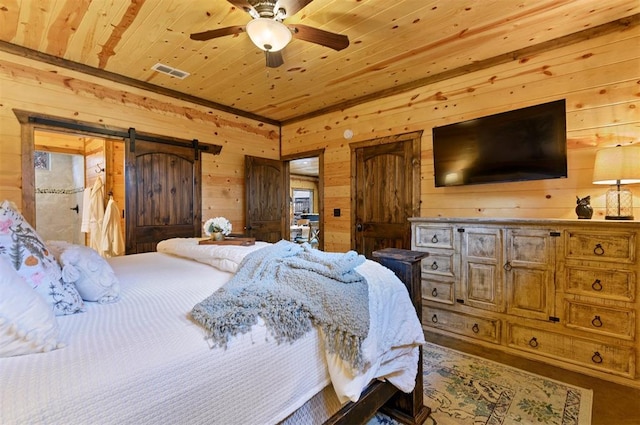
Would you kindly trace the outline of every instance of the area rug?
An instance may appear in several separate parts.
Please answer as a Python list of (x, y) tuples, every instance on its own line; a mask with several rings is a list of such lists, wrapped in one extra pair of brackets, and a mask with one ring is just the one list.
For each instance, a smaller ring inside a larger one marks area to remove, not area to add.
[[(448, 425), (511, 425), (515, 424), (558, 425), (591, 425), (592, 391), (547, 378), (478, 357), (429, 343), (423, 347), (424, 403), (431, 408), (432, 414), (427, 424)], [(397, 425), (397, 421), (378, 413), (367, 425)]]

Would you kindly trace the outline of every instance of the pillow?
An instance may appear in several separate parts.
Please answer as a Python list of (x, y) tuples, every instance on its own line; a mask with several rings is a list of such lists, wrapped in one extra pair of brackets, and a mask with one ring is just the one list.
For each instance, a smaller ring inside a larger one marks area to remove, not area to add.
[(0, 314), (0, 357), (5, 357), (49, 351), (64, 346), (58, 340), (58, 326), (52, 309), (42, 296), (35, 291), (31, 287), (4, 258), (0, 258)]
[(12, 265), (19, 275), (23, 277), (28, 284), (44, 297), (47, 302), (51, 305), (56, 316), (76, 313), (84, 310), (84, 304), (78, 292), (74, 286), (61, 280), (61, 269), (53, 256), (49, 251), (40, 237), (19, 212), (13, 207), (9, 201), (4, 201), (0, 206), (0, 256)]
[(270, 245), (269, 243), (257, 241), (254, 245), (247, 246), (233, 245), (199, 245), (200, 238), (172, 238), (158, 242), (156, 251), (194, 260), (202, 263), (210, 265), (223, 271), (234, 273), (237, 271), (239, 265), (247, 254)]
[(87, 246), (72, 244), (62, 241), (47, 241), (47, 245), (53, 253), (62, 267), (62, 281), (74, 284), (83, 300), (88, 301), (96, 301), (101, 304), (114, 302), (119, 299), (120, 290), (119, 281), (111, 267), (104, 258), (99, 255), (97, 251)]

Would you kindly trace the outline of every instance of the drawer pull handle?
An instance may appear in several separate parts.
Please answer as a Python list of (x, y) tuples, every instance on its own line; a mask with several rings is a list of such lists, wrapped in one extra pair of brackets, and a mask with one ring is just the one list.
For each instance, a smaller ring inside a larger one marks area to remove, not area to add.
[(532, 337), (528, 343), (531, 347), (535, 348), (539, 345), (536, 337)]
[(605, 252), (604, 249), (601, 244), (596, 244), (596, 245), (593, 251), (595, 255), (601, 256), (604, 255)]
[(438, 265), (436, 261), (434, 261), (431, 266), (432, 271), (433, 270), (437, 270), (438, 269)]
[(435, 244), (439, 242), (437, 235), (434, 235), (431, 240), (431, 242)]
[(480, 329), (479, 328), (478, 324), (476, 323), (475, 323), (472, 328), (472, 331), (477, 334), (478, 334)]
[(593, 282), (592, 287), (592, 289), (596, 291), (601, 291), (603, 288), (603, 286), (600, 280), (601, 279), (597, 279)]
[(507, 271), (513, 270), (512, 269), (512, 264), (511, 266), (510, 262), (508, 262), (504, 264), (503, 269)]
[(431, 293), (434, 298), (436, 298), (438, 295), (437, 288), (433, 288), (432, 293)]
[(594, 327), (598, 327), (598, 328), (603, 326), (603, 323), (600, 317), (601, 316), (596, 315), (592, 321), (591, 322)]
[(597, 364), (601, 364), (603, 361), (603, 359), (599, 352), (594, 352), (594, 353), (591, 359), (592, 359), (593, 362)]
[(434, 314), (431, 319), (432, 322), (434, 323), (438, 323), (438, 319), (436, 314)]

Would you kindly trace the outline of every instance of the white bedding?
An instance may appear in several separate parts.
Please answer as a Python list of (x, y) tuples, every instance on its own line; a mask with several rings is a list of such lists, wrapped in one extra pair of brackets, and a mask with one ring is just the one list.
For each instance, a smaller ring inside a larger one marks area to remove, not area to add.
[(373, 361), (363, 376), (353, 377), (346, 373), (339, 361), (333, 357), (326, 365), (321, 339), (315, 330), (293, 344), (276, 344), (261, 325), (255, 326), (251, 333), (235, 337), (227, 350), (209, 348), (205, 340), (205, 331), (187, 317), (191, 308), (228, 280), (232, 275), (207, 265), (163, 253), (150, 253), (109, 259), (119, 278), (122, 290), (120, 302), (106, 305), (87, 303), (86, 313), (57, 318), (66, 347), (55, 351), (0, 359), (0, 424), (44, 423), (49, 424), (176, 424), (180, 423), (257, 424), (277, 423), (294, 411), (333, 380), (338, 393), (356, 399), (371, 378), (386, 377), (401, 389), (412, 390), (416, 371), (417, 351), (414, 344), (422, 342), (422, 331), (403, 286), (390, 271), (371, 261), (357, 269), (370, 281), (371, 332), (363, 346), (365, 353)]

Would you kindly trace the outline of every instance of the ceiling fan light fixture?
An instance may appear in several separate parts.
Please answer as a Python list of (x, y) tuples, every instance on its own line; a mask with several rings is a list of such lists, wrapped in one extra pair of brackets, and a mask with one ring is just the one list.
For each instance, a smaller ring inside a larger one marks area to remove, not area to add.
[(257, 18), (248, 22), (246, 26), (246, 31), (254, 44), (260, 49), (265, 51), (276, 52), (281, 50), (291, 41), (292, 34), (288, 27), (279, 21), (267, 18)]

